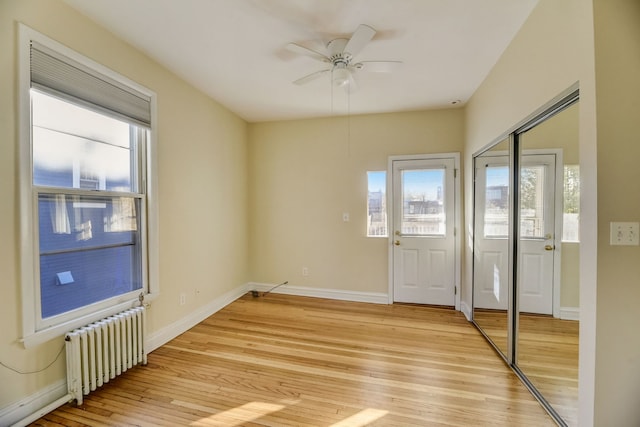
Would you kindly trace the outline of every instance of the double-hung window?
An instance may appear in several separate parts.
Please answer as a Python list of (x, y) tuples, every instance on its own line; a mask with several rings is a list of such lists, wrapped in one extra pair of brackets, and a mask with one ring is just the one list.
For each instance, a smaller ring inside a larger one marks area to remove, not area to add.
[(151, 175), (153, 160), (151, 153), (153, 93), (43, 36), (25, 27), (21, 27), (21, 71), (20, 95), (23, 104), (21, 126), (21, 191), (23, 259), (22, 264), (24, 328), (25, 343), (43, 341), (72, 328), (128, 307), (135, 301), (156, 290), (150, 283), (149, 219), (153, 218), (150, 188), (154, 180)]

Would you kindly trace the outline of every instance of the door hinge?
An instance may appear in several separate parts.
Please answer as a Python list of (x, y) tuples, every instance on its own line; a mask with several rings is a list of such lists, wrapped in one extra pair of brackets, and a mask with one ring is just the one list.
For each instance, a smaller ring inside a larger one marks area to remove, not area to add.
[(454, 286), (454, 295), (457, 295), (457, 286)]
[(458, 177), (457, 176), (457, 169), (454, 169), (454, 178)]

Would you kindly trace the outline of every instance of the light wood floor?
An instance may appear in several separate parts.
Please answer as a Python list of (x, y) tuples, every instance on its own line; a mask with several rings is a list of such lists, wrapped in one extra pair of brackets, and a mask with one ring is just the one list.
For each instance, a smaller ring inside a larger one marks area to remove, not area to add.
[(578, 398), (579, 321), (562, 320), (548, 316), (541, 316), (520, 314), (520, 331), (519, 335), (518, 366), (527, 376), (533, 385), (540, 391), (563, 419), (571, 426), (577, 426)]
[[(579, 345), (579, 321), (562, 320), (549, 316), (521, 313), (519, 318), (518, 355), (517, 365), (569, 426), (578, 426), (577, 414), (578, 408), (578, 367)], [(492, 339), (496, 345), (506, 353), (507, 331), (507, 311), (483, 310), (475, 310), (475, 320)]]
[(259, 298), (245, 296), (150, 354), (148, 366), (134, 368), (87, 397), (83, 406), (65, 405), (33, 424), (53, 426), (112, 425), (161, 426), (371, 426), (554, 426), (553, 421), (479, 333), (461, 314), (450, 309), (403, 305), (379, 305), (270, 294)]

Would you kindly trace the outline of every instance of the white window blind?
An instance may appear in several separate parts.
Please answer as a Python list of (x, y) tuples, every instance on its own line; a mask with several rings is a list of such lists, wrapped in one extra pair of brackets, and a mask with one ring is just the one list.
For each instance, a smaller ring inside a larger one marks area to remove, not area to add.
[(150, 97), (107, 76), (102, 75), (95, 70), (88, 70), (86, 66), (75, 61), (32, 40), (30, 49), (31, 61), (31, 86), (74, 102), (80, 103), (90, 108), (148, 127), (151, 123), (151, 102)]

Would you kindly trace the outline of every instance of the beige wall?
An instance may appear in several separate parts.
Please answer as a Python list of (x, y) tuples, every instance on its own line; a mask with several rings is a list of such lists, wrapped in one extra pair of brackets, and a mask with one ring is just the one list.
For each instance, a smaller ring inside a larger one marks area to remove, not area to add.
[[(25, 371), (38, 370), (54, 359), (62, 344), (60, 339), (27, 351), (17, 342), (21, 332), (18, 242), (16, 92), (16, 24), (18, 20), (158, 92), (161, 297), (154, 303), (150, 315), (151, 332), (162, 329), (235, 286), (250, 280), (275, 283), (285, 279), (297, 285), (370, 292), (387, 292), (387, 241), (364, 238), (366, 170), (385, 170), (387, 156), (395, 154), (464, 151), (464, 164), (469, 165), (472, 154), (510, 129), (576, 81), (580, 81), (580, 161), (583, 185), (582, 202), (580, 376), (580, 425), (612, 425), (637, 425), (640, 421), (637, 399), (640, 383), (640, 336), (636, 330), (636, 302), (640, 299), (638, 247), (608, 247), (609, 221), (640, 221), (640, 181), (638, 132), (633, 131), (638, 117), (640, 29), (640, 13), (638, 0), (542, 0), (498, 63), (470, 101), (466, 109), (356, 117), (351, 117), (351, 138), (345, 119), (325, 119), (246, 125), (242, 120), (57, 0), (1, 0), (0, 5), (0, 193), (0, 288), (3, 293), (0, 314), (0, 361)], [(18, 375), (0, 366), (0, 409), (64, 379), (63, 357), (42, 373)], [(464, 266), (463, 300), (470, 302), (470, 264)], [(471, 207), (471, 172), (467, 166), (465, 185), (467, 206)], [(177, 306), (178, 295), (188, 293), (187, 306)], [(302, 279), (301, 266), (309, 267), (310, 277)], [(350, 223), (341, 222), (344, 211), (351, 213)], [(594, 58), (593, 5), (595, 9), (595, 54)], [(597, 114), (595, 60), (597, 64)]]
[[(155, 91), (158, 96), (159, 243), (161, 295), (152, 305), (149, 315), (149, 332), (153, 333), (170, 325), (229, 290), (248, 281), (247, 167), (248, 161), (246, 123), (163, 68), (57, 0), (1, 0), (0, 5), (0, 156), (0, 270), (0, 288), (2, 292), (0, 315), (0, 361), (23, 371), (40, 370), (55, 358), (63, 343), (62, 337), (27, 351), (17, 342), (22, 332), (20, 306), (18, 185), (16, 88), (17, 22), (21, 22)], [(64, 379), (64, 354), (51, 367), (40, 373), (20, 375), (0, 366), (0, 410)], [(187, 293), (187, 304), (179, 306), (179, 293)]]
[[(388, 293), (388, 240), (384, 238), (366, 238), (367, 171), (386, 170), (389, 155), (461, 152), (464, 132), (462, 109), (450, 109), (434, 111), (360, 116), (252, 124), (250, 130), (251, 246), (251, 278), (257, 282), (276, 283), (288, 280), (291, 285), (362, 292)], [(343, 222), (343, 212), (350, 213), (350, 222)], [(309, 276), (303, 277), (300, 270), (308, 266)]]
[(563, 163), (566, 165), (574, 165), (579, 163), (579, 103), (576, 103), (549, 119), (541, 123), (530, 130), (523, 134), (523, 149), (562, 149)]
[(595, 390), (596, 398), (595, 413), (596, 425), (640, 426), (640, 334), (638, 330), (638, 303), (640, 299), (640, 247), (609, 246), (609, 222), (614, 221), (640, 221), (640, 135), (638, 128), (640, 113), (640, 2), (636, 0), (594, 0), (595, 22), (596, 93), (597, 105), (598, 172), (597, 190), (598, 194), (597, 325), (596, 368)]
[[(594, 185), (596, 178), (595, 155), (595, 99), (593, 53), (593, 16), (591, 0), (540, 0), (528, 19), (488, 76), (467, 104), (466, 117), (465, 163), (470, 166), (472, 154), (512, 130), (525, 119), (578, 81), (580, 86), (579, 130), (579, 149), (583, 188), (581, 206), (580, 293), (581, 320), (580, 325), (580, 425), (592, 425), (594, 403), (593, 398), (595, 335), (595, 251), (596, 209)], [(471, 301), (471, 263), (469, 258), (463, 268), (463, 301)], [(467, 227), (471, 226), (470, 198), (472, 194), (471, 171), (467, 165), (465, 189)]]

